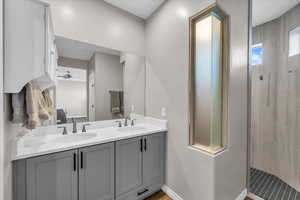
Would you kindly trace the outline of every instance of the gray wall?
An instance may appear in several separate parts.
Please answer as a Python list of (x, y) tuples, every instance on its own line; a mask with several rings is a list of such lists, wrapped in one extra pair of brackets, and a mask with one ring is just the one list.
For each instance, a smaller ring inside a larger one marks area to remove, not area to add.
[(218, 4), (230, 15), (231, 46), (229, 100), (229, 142), (227, 150), (216, 156), (212, 156), (200, 151), (188, 147), (188, 89), (189, 35), (188, 17), (193, 15), (215, 2), (207, 0), (173, 0), (165, 3), (146, 23), (146, 46), (147, 68), (146, 99), (146, 115), (162, 118), (160, 109), (164, 106), (167, 110), (168, 129), (167, 161), (166, 184), (185, 200), (199, 200), (199, 198), (209, 200), (234, 200), (246, 187), (246, 167), (247, 105), (247, 81), (248, 29), (248, 0), (217, 0)]
[(185, 200), (197, 200), (201, 199), (210, 200), (214, 200), (214, 157), (189, 147), (188, 138), (188, 74), (189, 52), (189, 24), (188, 17), (193, 15), (215, 2), (214, 0), (172, 0), (165, 3), (146, 23), (146, 55), (147, 63), (146, 102), (146, 115), (161, 118), (161, 108), (165, 106), (167, 116), (165, 117), (168, 121), (167, 156), (166, 184), (174, 191)]
[(125, 116), (129, 115), (132, 111), (132, 107), (133, 105), (134, 109), (133, 113), (143, 115), (145, 114), (145, 72), (146, 68), (145, 63), (145, 57), (138, 56), (131, 54), (125, 53), (121, 55), (121, 61), (124, 61), (124, 106)]
[(12, 173), (11, 156), (15, 147), (14, 143), (15, 139), (15, 135), (16, 131), (12, 129), (13, 127), (8, 123), (9, 115), (8, 95), (3, 94), (3, 34), (2, 36), (3, 30), (3, 23), (2, 25), (3, 19), (3, 0), (0, 0), (0, 200), (12, 200)]
[[(288, 57), (289, 49), (289, 32), (300, 25), (300, 4), (289, 11), (279, 18), (272, 21), (256, 27), (253, 30), (253, 44), (263, 43), (263, 65), (252, 66), (252, 108), (251, 145), (251, 166), (275, 175), (300, 191), (300, 160), (299, 156), (300, 138), (299, 129), (300, 131), (300, 100), (300, 73), (299, 69), (300, 65), (300, 55), (296, 55), (292, 57)], [(260, 76), (263, 76), (263, 80), (260, 80)]]
[(96, 45), (125, 52), (133, 53), (139, 55), (144, 55), (144, 20), (143, 20), (120, 9), (114, 7), (101, 0), (42, 0), (51, 4), (51, 8), (55, 34), (59, 36)]
[(109, 90), (115, 90), (119, 91), (123, 90), (123, 67), (120, 61), (120, 56), (110, 55), (100, 53), (96, 53), (94, 57), (95, 59), (95, 121), (103, 120), (107, 120), (117, 118), (121, 118), (112, 114), (110, 108), (110, 95)]
[(246, 188), (247, 160), (247, 88), (248, 76), (247, 78), (248, 52), (248, 0), (217, 0), (217, 2), (220, 6), (230, 17), (230, 55), (229, 96), (228, 119), (228, 147), (226, 151), (216, 157), (214, 166), (215, 174), (215, 200), (231, 200), (236, 198), (240, 192)]

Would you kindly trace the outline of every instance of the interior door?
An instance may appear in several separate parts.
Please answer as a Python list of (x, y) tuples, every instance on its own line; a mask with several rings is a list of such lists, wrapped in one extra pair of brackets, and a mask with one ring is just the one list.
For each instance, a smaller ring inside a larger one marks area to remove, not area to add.
[(116, 196), (117, 198), (140, 187), (142, 184), (142, 142), (142, 137), (130, 139), (128, 140), (124, 140), (116, 142)]
[(163, 168), (164, 170), (164, 161), (165, 161), (164, 157), (165, 153), (164, 139), (164, 135), (165, 134), (161, 133), (159, 134), (155, 134), (147, 136), (143, 138), (143, 146), (144, 150), (143, 157), (143, 184), (147, 184), (146, 185), (150, 184), (154, 182), (163, 182), (164, 173)]
[(115, 181), (114, 172), (114, 143), (109, 143), (107, 144), (99, 145), (91, 147), (83, 148), (79, 150), (79, 200), (114, 200), (114, 179)]
[(70, 151), (33, 158), (27, 160), (27, 173), (27, 199), (30, 200), (77, 200), (78, 195), (77, 184), (78, 173), (77, 158), (77, 150)]

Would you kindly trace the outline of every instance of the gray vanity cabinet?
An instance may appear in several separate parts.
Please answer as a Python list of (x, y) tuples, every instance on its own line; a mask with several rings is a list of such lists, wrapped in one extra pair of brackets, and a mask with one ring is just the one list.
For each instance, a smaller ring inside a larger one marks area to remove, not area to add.
[(33, 158), (27, 160), (26, 163), (26, 200), (77, 200), (77, 180), (78, 176), (77, 171), (77, 150), (72, 150), (74, 151), (69, 151), (50, 155)]
[(113, 200), (114, 198), (114, 143), (107, 143), (109, 144), (100, 145), (79, 149), (79, 200)]
[(116, 200), (132, 200), (143, 199), (148, 196), (160, 189), (164, 181), (164, 166), (165, 158), (164, 160), (165, 148), (165, 133), (160, 133), (158, 134), (153, 134), (148, 136), (135, 138), (133, 139), (120, 141), (116, 143)]
[(116, 196), (117, 198), (128, 193), (133, 191), (142, 186), (142, 136), (137, 138), (130, 139), (128, 140), (124, 140), (116, 142)]
[(144, 139), (143, 163), (143, 183), (147, 185), (150, 184), (158, 182), (163, 182), (164, 174), (164, 164), (165, 158), (164, 160), (165, 151), (164, 138), (164, 134), (151, 134), (153, 135), (146, 136)]
[(165, 133), (158, 133), (151, 135), (129, 139), (67, 151), (14, 161), (13, 165), (14, 169), (14, 200), (142, 200), (161, 189), (164, 182), (165, 141)]

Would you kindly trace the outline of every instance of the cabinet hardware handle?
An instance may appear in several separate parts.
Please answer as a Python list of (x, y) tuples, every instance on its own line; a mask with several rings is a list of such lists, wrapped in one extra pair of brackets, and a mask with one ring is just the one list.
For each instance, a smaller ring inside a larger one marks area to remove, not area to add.
[(83, 169), (83, 152), (80, 152), (80, 161), (81, 169)]
[(140, 151), (143, 152), (143, 139), (140, 139)]
[(145, 137), (144, 142), (144, 150), (147, 151), (147, 139)]
[(77, 169), (77, 159), (76, 158), (77, 156), (75, 152), (73, 155), (73, 170), (76, 171), (77, 171), (76, 167)]
[(142, 191), (137, 193), (138, 196), (140, 196), (145, 193), (149, 191), (150, 190), (146, 189)]

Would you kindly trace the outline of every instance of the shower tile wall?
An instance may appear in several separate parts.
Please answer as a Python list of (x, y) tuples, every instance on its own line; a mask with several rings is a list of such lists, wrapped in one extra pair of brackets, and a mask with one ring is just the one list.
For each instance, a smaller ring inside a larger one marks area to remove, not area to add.
[(253, 33), (253, 44), (263, 43), (263, 65), (252, 66), (252, 92), (251, 147), (251, 167), (262, 170), (277, 176), (295, 188), (300, 192), (300, 54), (293, 57), (288, 57), (288, 41), (289, 31), (300, 25), (300, 4), (277, 19), (254, 28)]

